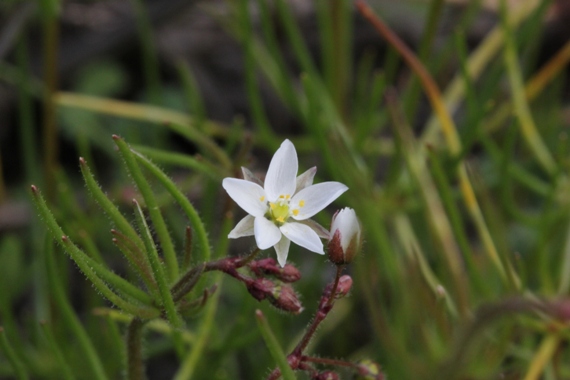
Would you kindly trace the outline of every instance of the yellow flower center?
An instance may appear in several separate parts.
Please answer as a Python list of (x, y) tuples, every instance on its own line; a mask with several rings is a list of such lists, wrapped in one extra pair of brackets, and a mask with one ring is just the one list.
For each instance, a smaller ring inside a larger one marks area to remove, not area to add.
[(271, 220), (275, 222), (275, 224), (280, 225), (284, 224), (290, 215), (289, 200), (279, 200), (276, 202), (269, 202), (269, 215)]
[[(276, 225), (281, 226), (288, 220), (291, 215), (298, 216), (299, 214), (299, 209), (295, 208), (294, 210), (290, 208), (290, 203), (291, 195), (280, 195), (278, 200), (275, 202), (269, 202), (269, 210), (266, 216), (269, 220), (273, 221)], [(301, 200), (298, 205), (301, 209), (305, 204), (304, 200)]]

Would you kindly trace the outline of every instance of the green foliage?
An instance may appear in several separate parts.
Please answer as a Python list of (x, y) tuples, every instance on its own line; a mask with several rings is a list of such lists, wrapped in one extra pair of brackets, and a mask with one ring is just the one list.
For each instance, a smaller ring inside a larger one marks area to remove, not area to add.
[[(249, 120), (237, 115), (232, 125), (211, 120), (192, 67), (182, 62), (159, 62), (153, 41), (154, 32), (143, 1), (134, 1), (144, 83), (138, 102), (117, 100), (129, 84), (129, 72), (111, 57), (101, 57), (80, 69), (65, 93), (53, 75), (58, 35), (52, 33), (63, 3), (42, 0), (37, 23), (51, 33), (42, 41), (46, 76), (39, 81), (31, 76), (26, 29), (21, 29), (12, 60), (0, 61), (0, 80), (15, 90), (24, 187), (0, 180), (0, 199), (16, 200), (34, 183), (26, 199), (35, 212), (27, 227), (0, 236), (0, 378), (144, 378), (148, 363), (161, 367), (178, 379), (215, 379), (262, 378), (278, 368), (286, 379), (305, 376), (287, 365), (317, 310), (322, 290), (335, 275), (324, 258), (293, 247), (288, 258), (302, 271), (302, 279), (294, 284), (306, 311), (293, 317), (251, 297), (246, 266), (224, 267), (234, 255), (247, 256), (252, 240), (232, 242), (226, 237), (237, 221), (238, 210), (220, 186), (223, 178), (241, 176), (240, 166), (268, 167), (259, 157), (272, 154), (286, 137), (293, 141), (299, 154), (301, 170), (318, 165), (317, 182), (332, 180), (347, 184), (350, 189), (337, 203), (355, 208), (365, 235), (363, 253), (347, 268), (354, 282), (351, 297), (339, 299), (304, 351), (317, 369), (338, 369), (330, 357), (347, 359), (342, 378), (379, 367), (389, 379), (570, 378), (567, 322), (570, 284), (569, 168), (564, 69), (570, 59), (569, 43), (544, 61), (538, 60), (544, 18), (552, 2), (525, 2), (523, 7), (497, 10), (497, 24), (472, 51), (466, 37), (481, 11), (480, 2), (469, 2), (450, 36), (436, 34), (447, 14), (443, 0), (416, 5), (407, 17), (422, 17), (424, 29), (415, 55), (385, 25), (397, 25), (383, 4), (370, 12), (362, 1), (320, 0), (314, 2), (319, 48), (313, 51), (288, 1), (226, 2), (228, 13), (217, 17), (242, 48)], [(300, 127), (295, 133), (274, 130), (261, 88), (266, 83)], [(359, 22), (375, 25), (386, 49), (359, 51), (353, 41)], [(71, 142), (78, 152), (81, 176), (58, 163), (58, 135)], [(158, 65), (167, 64), (177, 75), (177, 86), (163, 84)], [(32, 102), (40, 97), (47, 111), (35, 121)], [(316, 219), (328, 229), (333, 208)], [(172, 140), (179, 140), (196, 150), (194, 155), (183, 151)], [(0, 5), (0, 9), (18, 9), (17, 0)], [(41, 139), (34, 135), (36, 123), (43, 126)], [(260, 255), (273, 258), (272, 248)]]

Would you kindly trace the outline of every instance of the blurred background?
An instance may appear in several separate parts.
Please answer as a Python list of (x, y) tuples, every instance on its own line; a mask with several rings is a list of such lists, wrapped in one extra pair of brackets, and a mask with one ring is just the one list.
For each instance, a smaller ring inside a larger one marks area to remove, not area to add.
[[(75, 329), (84, 330), (109, 379), (124, 376), (126, 320), (91, 285), (60, 247), (56, 247), (57, 285), (48, 279), (45, 226), (30, 200), (29, 186), (38, 185), (65, 233), (118, 274), (136, 283), (131, 269), (112, 242), (110, 220), (89, 195), (79, 170), (78, 157), (84, 157), (105, 192), (129, 220), (134, 219), (130, 201), (139, 195), (110, 137), (116, 134), (161, 166), (198, 209), (217, 257), (248, 253), (255, 243), (249, 238), (227, 241), (227, 226), (239, 221), (242, 211), (231, 206), (220, 182), (226, 176), (240, 176), (240, 165), (263, 177), (272, 154), (286, 137), (296, 143), (301, 171), (317, 165), (317, 182), (336, 180), (347, 184), (351, 189), (317, 218), (328, 229), (333, 211), (349, 205), (357, 210), (366, 236), (363, 252), (347, 270), (355, 281), (351, 297), (339, 301), (309, 348), (315, 355), (356, 361), (368, 359), (378, 362), (389, 379), (569, 379), (568, 331), (552, 312), (533, 308), (537, 299), (563, 303), (570, 286), (569, 165), (567, 128), (570, 124), (568, 62), (570, 58), (570, 3), (564, 0), (430, 0), (369, 0), (370, 7), (417, 57), (432, 83), (402, 56), (402, 45), (381, 34), (351, 1), (259, 0), (255, 1), (133, 0), (34, 1), (2, 0), (0, 7), (0, 318), (3, 344), (0, 356), (0, 378), (92, 378)], [(256, 379), (265, 377), (275, 365), (256, 326), (253, 310), (262, 309), (286, 353), (294, 347), (315, 310), (323, 288), (332, 279), (335, 268), (323, 258), (296, 247), (288, 257), (304, 274), (295, 287), (306, 309), (300, 316), (289, 316), (251, 298), (243, 286), (229, 278), (217, 284), (212, 275), (203, 286), (218, 284), (215, 320), (191, 372), (194, 379)], [(148, 379), (180, 377), (184, 358), (176, 355), (167, 326), (146, 329), (144, 351)], [(178, 205), (149, 177), (176, 246), (183, 250), (187, 222)], [(191, 353), (207, 314), (201, 311), (185, 319)], [(62, 305), (67, 304), (80, 327), (73, 325)], [(491, 303), (498, 311), (490, 318), (484, 312)], [(353, 372), (339, 369), (340, 378), (352, 378)], [(26, 369), (18, 372), (11, 355)], [(446, 111), (434, 111), (434, 104), (443, 104)]]

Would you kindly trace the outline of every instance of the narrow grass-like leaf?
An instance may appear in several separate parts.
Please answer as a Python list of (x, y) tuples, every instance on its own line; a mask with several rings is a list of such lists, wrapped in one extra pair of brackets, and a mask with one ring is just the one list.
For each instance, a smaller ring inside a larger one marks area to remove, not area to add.
[[(167, 273), (165, 279), (167, 284), (178, 277), (179, 273), (179, 267), (173, 243), (167, 227), (150, 185), (143, 175), (130, 148), (123, 139), (115, 135), (113, 138), (126, 164), (128, 169), (142, 196), (146, 204), (151, 219), (160, 243), (167, 269)], [(155, 266), (151, 263), (155, 277), (157, 274)], [(148, 250), (148, 245), (146, 241), (146, 236), (143, 236), (143, 240), (145, 244)], [(153, 254), (149, 252), (149, 260), (152, 260)]]
[(144, 321), (138, 318), (133, 318), (128, 327), (126, 337), (127, 345), (126, 343), (127, 351), (127, 379), (132, 380), (141, 380), (146, 378), (142, 351), (143, 345), (143, 333)]
[[(419, 77), (430, 102), (441, 124), (441, 130), (445, 138), (447, 146), (453, 155), (458, 155), (461, 151), (461, 142), (454, 122), (436, 83), (424, 66), (413, 53), (392, 30), (387, 27), (381, 19), (376, 16), (369, 6), (365, 4), (363, 0), (358, 0), (356, 4), (358, 9), (387, 41), (399, 52), (410, 67)], [(512, 286), (517, 289), (521, 284), (509, 268), (506, 268), (493, 240), (481, 210), (472, 185), (468, 176), (465, 163), (461, 162), (457, 165), (457, 175), (461, 192), (466, 206), (475, 225), (485, 248), (486, 253), (493, 262), (502, 278), (506, 283), (513, 277), (515, 282)], [(425, 150), (425, 141), (420, 141), (419, 148)], [(507, 270), (510, 271), (507, 277)]]
[(138, 120), (148, 121), (159, 125), (165, 127), (195, 143), (206, 152), (210, 154), (218, 160), (223, 167), (230, 169), (232, 165), (231, 161), (224, 151), (207, 135), (223, 136), (227, 135), (227, 129), (218, 123), (208, 121), (203, 123), (203, 127), (204, 133), (196, 128), (193, 118), (185, 114), (160, 107), (148, 105), (143, 105), (121, 101), (71, 93), (59, 92), (55, 98), (55, 102), (61, 106), (77, 108)]
[[(134, 317), (114, 309), (106, 308), (97, 308), (92, 312), (96, 315), (105, 317), (113, 321), (119, 322), (123, 324), (128, 324), (132, 321)], [(161, 334), (168, 335), (173, 335), (175, 330), (173, 326), (163, 319), (156, 319), (150, 320), (145, 325), (148, 329)], [(184, 341), (185, 342), (191, 344), (195, 342), (196, 338), (195, 334), (187, 330), (179, 330)]]
[[(205, 353), (205, 348), (210, 338), (211, 332), (214, 327), (215, 315), (219, 301), (220, 291), (214, 293), (213, 297), (209, 298), (202, 317), (195, 343), (192, 347), (190, 353), (182, 360), (181, 365), (173, 380), (184, 380), (191, 379), (201, 359)], [(214, 275), (214, 282), (220, 286), (223, 280), (222, 273), (219, 272)]]
[(45, 253), (45, 258), (49, 285), (56, 304), (67, 326), (79, 342), (79, 346), (83, 352), (91, 371), (92, 377), (100, 380), (108, 378), (105, 372), (102, 362), (93, 345), (89, 337), (71, 306), (59, 281), (59, 277), (53, 256), (54, 255), (52, 238), (46, 238)]
[(29, 379), (29, 375), (27, 370), (24, 366), (21, 359), (17, 356), (8, 339), (5, 333), (4, 328), (0, 326), (0, 346), (6, 357), (10, 363), (14, 371), (15, 376), (20, 380), (25, 380)]
[(190, 156), (187, 154), (177, 153), (139, 145), (131, 145), (132, 148), (157, 162), (167, 164), (174, 165), (190, 169), (195, 170), (208, 176), (215, 181), (221, 181), (221, 179), (229, 175), (229, 171), (225, 170), (203, 158), (200, 156)]
[(71, 367), (68, 363), (63, 354), (58, 343), (51, 330), (51, 326), (47, 323), (41, 321), (40, 325), (47, 342), (48, 342), (51, 353), (53, 353), (58, 364), (57, 366), (60, 370), (59, 377), (60, 375), (62, 379), (71, 380), (75, 379), (75, 377), (71, 371)]
[(157, 55), (153, 43), (154, 39), (152, 33), (152, 29), (147, 10), (145, 8), (146, 3), (141, 0), (130, 0), (134, 8), (139, 41), (141, 46), (142, 58), (141, 60), (142, 64), (148, 98), (155, 104), (161, 104), (161, 99), (160, 95), (161, 89), (159, 67)]
[(177, 312), (168, 285), (168, 280), (159, 257), (150, 229), (146, 222), (144, 213), (136, 200), (132, 200), (135, 208), (135, 215), (141, 235), (143, 239), (150, 264), (159, 289), (162, 300), (162, 306), (164, 307), (168, 320), (172, 323), (174, 327), (179, 327), (183, 326), (183, 322)]
[(523, 380), (537, 380), (541, 378), (541, 374), (543, 374), (549, 362), (553, 360), (558, 351), (563, 339), (561, 335), (556, 333), (549, 333), (543, 340), (540, 346), (529, 363), (529, 367)]
[(262, 99), (257, 82), (257, 76), (256, 63), (257, 59), (253, 48), (254, 40), (252, 35), (253, 29), (249, 11), (249, 1), (245, 0), (240, 0), (237, 5), (238, 9), (238, 13), (242, 34), (241, 38), (245, 55), (244, 59), (245, 67), (245, 84), (254, 125), (259, 133), (260, 138), (266, 145), (272, 149), (277, 148), (280, 143), (273, 130), (270, 124), (264, 109)]
[(501, 1), (501, 18), (505, 42), (504, 57), (508, 75), (515, 112), (520, 125), (521, 131), (529, 147), (545, 171), (551, 175), (558, 171), (557, 166), (546, 145), (539, 134), (526, 99), (522, 74), (518, 63), (518, 59), (511, 25), (504, 1)]
[(393, 119), (395, 132), (402, 141), (403, 153), (409, 171), (421, 192), (429, 219), (441, 249), (442, 259), (446, 263), (453, 286), (461, 317), (466, 318), (468, 311), (468, 284), (462, 273), (461, 254), (455, 238), (452, 231), (451, 224), (447, 216), (434, 183), (425, 167), (425, 163), (421, 158), (419, 149), (410, 128), (396, 103), (396, 98), (393, 96), (388, 99), (388, 106)]
[(283, 351), (277, 339), (273, 333), (266, 318), (260, 310), (256, 310), (255, 314), (257, 325), (270, 352), (281, 372), (281, 374), (284, 380), (295, 380), (296, 378), (294, 372), (287, 361), (287, 357)]
[(461, 213), (454, 198), (451, 184), (443, 169), (443, 166), (437, 154), (430, 150), (430, 167), (433, 179), (437, 187), (443, 205), (448, 216), (453, 233), (456, 238), (459, 247), (463, 254), (467, 269), (473, 282), (474, 287), (483, 292), (488, 294), (490, 290), (482, 275), (481, 271), (474, 260), (476, 256), (471, 248), (466, 232), (465, 224), (461, 217)]
[(185, 247), (184, 251), (184, 255), (182, 267), (185, 271), (186, 270), (190, 267), (193, 247), (192, 249), (193, 238), (192, 229), (189, 225), (185, 229), (185, 234), (184, 247)]
[(194, 254), (195, 259), (199, 261), (207, 261), (211, 258), (210, 247), (208, 237), (205, 227), (196, 210), (186, 196), (180, 192), (170, 178), (161, 170), (149, 160), (137, 152), (133, 152), (134, 156), (140, 163), (160, 181), (165, 188), (183, 209), (190, 221), (196, 233), (196, 237), (200, 248), (201, 255)]
[(150, 229), (145, 220), (145, 216), (138, 202), (133, 198), (133, 203), (135, 207), (135, 217), (145, 245), (148, 256), (159, 290), (163, 310), (168, 320), (175, 328), (172, 337), (177, 354), (181, 357), (184, 351), (183, 343), (181, 333), (181, 329), (184, 323), (176, 308), (172, 295), (168, 286), (168, 280), (159, 257)]
[(259, 43), (255, 43), (253, 47), (256, 57), (262, 57), (256, 61), (262, 64), (259, 68), (273, 85), (279, 95), (286, 105), (296, 114), (300, 114), (301, 105), (294, 81), (292, 81), (290, 75), (288, 75), (290, 71), (283, 55), (283, 50), (279, 42), (279, 39), (276, 34), (276, 25), (272, 21), (273, 17), (270, 12), (268, 2), (264, 0), (257, 0), (256, 2), (259, 8), (260, 14), (261, 27), (267, 51), (265, 53), (264, 46)]
[(141, 277), (148, 288), (152, 291), (157, 291), (157, 286), (153, 276), (152, 272), (145, 255), (127, 236), (116, 230), (112, 230), (111, 233), (115, 236), (112, 241), (138, 270)]
[(106, 195), (98, 184), (86, 161), (82, 157), (79, 160), (81, 170), (85, 183), (90, 194), (103, 210), (110, 218), (117, 228), (131, 240), (142, 250), (144, 246), (143, 242), (134, 229), (124, 216), (121, 213), (117, 207)]
[(403, 214), (395, 216), (396, 231), (403, 247), (405, 248), (407, 255), (417, 262), (425, 281), (429, 286), (435, 297), (444, 297), (446, 306), (452, 316), (457, 317), (457, 309), (453, 300), (447, 293), (442, 295), (440, 291), (441, 282), (429, 265), (424, 253), (421, 249), (420, 244), (414, 231), (409, 218)]
[(198, 84), (187, 62), (179, 60), (176, 65), (186, 97), (188, 101), (188, 105), (190, 112), (194, 119), (197, 130), (202, 130), (201, 126), (202, 126), (206, 119), (206, 112), (203, 100), (200, 94)]
[[(51, 213), (39, 191), (35, 186), (32, 186), (32, 198), (51, 236), (56, 242), (60, 242), (64, 247), (67, 252), (80, 269), (100, 292), (106, 298), (117, 306), (128, 312), (144, 318), (152, 318), (158, 316), (158, 310), (145, 305), (149, 305), (152, 301), (147, 294), (92, 259), (79, 249), (64, 233)], [(124, 295), (143, 304), (137, 305), (127, 301), (115, 293), (108, 285), (111, 284)]]
[[(497, 25), (488, 33), (484, 39), (470, 55), (467, 67), (467, 71), (474, 82), (478, 78), (486, 67), (495, 57), (503, 45), (504, 39), (503, 31), (501, 26)], [(448, 86), (443, 97), (443, 101), (448, 112), (455, 113), (462, 101), (464, 96), (464, 81), (459, 73)], [(518, 7), (513, 7), (513, 11), (509, 16), (512, 27), (518, 25), (530, 15), (538, 5), (539, 2), (528, 1), (523, 3)], [(438, 114), (434, 114), (427, 123), (423, 133), (420, 139), (420, 144), (433, 143), (435, 135), (441, 127)]]

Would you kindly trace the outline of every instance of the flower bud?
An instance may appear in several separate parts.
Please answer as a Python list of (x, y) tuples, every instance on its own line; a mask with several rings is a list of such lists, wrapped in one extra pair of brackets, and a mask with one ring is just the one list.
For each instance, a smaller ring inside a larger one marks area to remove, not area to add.
[(354, 210), (350, 208), (345, 208), (336, 212), (333, 217), (330, 234), (331, 237), (328, 246), (328, 257), (335, 265), (342, 265), (350, 263), (360, 250), (362, 245), (361, 228), (358, 219)]
[(358, 363), (358, 375), (355, 379), (362, 380), (384, 380), (385, 378), (384, 374), (381, 371), (380, 365), (370, 360), (366, 359)]
[(250, 269), (258, 276), (271, 275), (275, 277), (281, 281), (288, 283), (296, 282), (301, 278), (301, 274), (299, 270), (294, 266), (290, 264), (287, 264), (283, 267), (277, 264), (275, 260), (271, 258), (261, 259), (262, 260), (252, 261), (249, 265)]
[(303, 309), (302, 305), (297, 295), (292, 286), (287, 284), (283, 284), (276, 287), (273, 292), (273, 297), (269, 297), (269, 301), (276, 307), (281, 310), (295, 314), (299, 314)]
[(335, 372), (331, 371), (325, 371), (316, 374), (311, 378), (314, 380), (340, 380), (340, 376)]
[(268, 297), (272, 297), (273, 294), (278, 287), (270, 280), (263, 278), (258, 278), (251, 282), (247, 287), (249, 292), (255, 299), (259, 301), (263, 300)]

